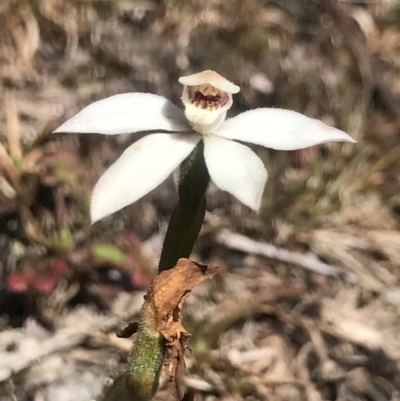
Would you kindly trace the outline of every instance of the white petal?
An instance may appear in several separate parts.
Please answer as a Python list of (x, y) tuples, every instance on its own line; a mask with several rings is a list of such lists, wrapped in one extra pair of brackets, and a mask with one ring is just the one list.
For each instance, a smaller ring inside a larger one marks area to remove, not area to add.
[(248, 142), (279, 150), (292, 150), (305, 148), (327, 142), (335, 141), (352, 142), (357, 142), (346, 133), (333, 127), (329, 126), (318, 120), (310, 118), (297, 112), (280, 109), (261, 108), (245, 112), (231, 119), (226, 120), (214, 134), (226, 138)]
[(91, 210), (92, 223), (111, 214), (136, 201), (155, 188), (167, 178), (170, 174), (191, 152), (201, 138), (199, 135), (189, 134), (152, 134), (139, 140), (125, 150), (121, 156), (103, 175), (95, 186), (92, 197)]
[(109, 135), (129, 133), (141, 131), (152, 130), (185, 131), (189, 129), (182, 111), (168, 100), (160, 96), (148, 93), (125, 93), (112, 96), (102, 100), (93, 103), (84, 108), (80, 112), (60, 126), (55, 132), (82, 133), (96, 133)]
[(227, 191), (243, 203), (254, 210), (258, 211), (260, 207), (262, 198), (263, 191), (267, 178), (267, 172), (260, 158), (248, 147), (235, 142), (211, 135), (204, 137), (205, 147), (204, 154), (207, 167), (211, 178), (220, 189)]

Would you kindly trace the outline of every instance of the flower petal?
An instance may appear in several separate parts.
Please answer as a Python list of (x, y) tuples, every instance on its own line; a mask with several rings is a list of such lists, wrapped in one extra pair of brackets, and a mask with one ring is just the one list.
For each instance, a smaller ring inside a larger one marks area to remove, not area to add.
[(352, 142), (357, 142), (343, 131), (327, 125), (321, 121), (308, 117), (297, 112), (282, 109), (264, 108), (257, 109), (245, 112), (231, 119), (226, 120), (214, 134), (226, 138), (248, 142), (279, 150), (292, 150), (305, 148), (327, 142), (335, 141)]
[(116, 162), (103, 174), (94, 188), (91, 205), (91, 220), (95, 222), (111, 214), (136, 201), (155, 188), (167, 178), (170, 174), (191, 152), (201, 138), (199, 135), (189, 134), (152, 134), (141, 139), (129, 146)]
[(168, 100), (160, 96), (148, 93), (125, 93), (112, 96), (102, 100), (94, 102), (86, 107), (73, 117), (60, 126), (55, 132), (82, 133), (96, 133), (108, 135), (130, 133), (139, 131), (156, 130), (181, 131), (186, 131), (190, 129), (186, 122), (183, 112)]
[(263, 191), (267, 178), (267, 172), (260, 158), (248, 147), (238, 143), (211, 135), (204, 137), (205, 147), (204, 154), (207, 167), (211, 178), (219, 188), (228, 192), (244, 204), (254, 210), (258, 211), (261, 203)]

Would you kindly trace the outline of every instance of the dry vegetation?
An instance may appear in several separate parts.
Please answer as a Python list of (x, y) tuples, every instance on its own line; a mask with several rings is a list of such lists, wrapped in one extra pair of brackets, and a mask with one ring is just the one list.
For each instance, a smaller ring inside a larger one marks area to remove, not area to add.
[[(178, 104), (181, 88), (176, 79), (184, 73), (212, 68), (241, 86), (232, 114), (251, 108), (269, 106), (294, 109), (342, 128), (360, 141), (355, 145), (332, 144), (296, 152), (278, 152), (256, 149), (267, 165), (270, 176), (260, 217), (211, 186), (208, 195), (208, 215), (194, 258), (202, 263), (227, 266), (214, 279), (199, 286), (186, 301), (184, 326), (192, 333), (184, 380), (186, 399), (223, 400), (387, 400), (400, 398), (400, 5), (398, 0), (275, 0), (4, 0), (0, 1), (0, 323), (0, 400), (90, 401), (125, 367), (132, 339), (116, 338), (115, 332), (136, 319), (157, 260), (165, 227), (176, 199), (172, 179), (134, 205), (90, 228), (88, 217), (88, 199), (95, 180), (133, 138), (129, 137), (51, 136), (50, 131), (91, 101), (125, 91), (148, 91), (166, 96)], [(169, 399), (165, 376), (157, 400)]]

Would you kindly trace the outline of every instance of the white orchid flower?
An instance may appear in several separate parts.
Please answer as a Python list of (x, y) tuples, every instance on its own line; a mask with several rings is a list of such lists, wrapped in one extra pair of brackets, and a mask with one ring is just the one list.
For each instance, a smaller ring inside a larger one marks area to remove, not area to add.
[(121, 156), (100, 178), (94, 189), (91, 206), (92, 223), (97, 221), (136, 201), (155, 188), (169, 176), (193, 150), (199, 141), (204, 140), (204, 157), (211, 179), (220, 189), (228, 192), (244, 204), (257, 212), (260, 207), (263, 191), (267, 178), (267, 172), (260, 158), (249, 148), (235, 140), (259, 145), (278, 150), (295, 150), (333, 141), (356, 142), (345, 132), (293, 111), (270, 108), (261, 108), (245, 112), (233, 118), (225, 120), (227, 110), (232, 106), (232, 94), (238, 93), (240, 88), (215, 72), (209, 70), (181, 78), (179, 82), (184, 85), (182, 99), (185, 111), (181, 110), (164, 97), (147, 93), (127, 93), (117, 95), (92, 103), (59, 127), (55, 132), (80, 133), (96, 133), (109, 135), (151, 131), (148, 135), (129, 146)]

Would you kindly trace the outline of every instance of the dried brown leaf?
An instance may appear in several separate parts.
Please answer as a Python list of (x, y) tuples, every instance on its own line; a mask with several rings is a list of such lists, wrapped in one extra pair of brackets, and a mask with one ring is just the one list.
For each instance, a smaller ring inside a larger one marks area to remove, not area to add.
[(219, 267), (209, 268), (186, 259), (181, 258), (175, 267), (159, 274), (153, 281), (145, 297), (146, 303), (144, 310), (144, 319), (153, 327), (166, 338), (168, 342), (173, 342), (178, 339), (183, 335), (187, 336), (190, 334), (182, 327), (181, 322), (182, 318), (181, 313), (181, 308), (184, 300), (189, 294), (194, 287), (201, 283), (206, 279), (212, 278), (217, 272)]
[(10, 182), (14, 184), (14, 183), (18, 182), (18, 173), (14, 165), (14, 163), (11, 157), (5, 147), (5, 146), (0, 143), (0, 172), (4, 174), (4, 175)]
[(183, 399), (184, 394), (180, 379), (182, 376), (186, 368), (185, 357), (185, 350), (187, 347), (187, 342), (188, 336), (182, 335), (180, 338), (172, 343), (168, 344), (167, 349), (167, 354), (164, 363), (164, 373), (169, 377), (168, 386), (168, 390), (172, 396), (179, 400)]
[(45, 235), (39, 227), (31, 211), (26, 206), (21, 206), (19, 212), (20, 210), (21, 221), (24, 228), (24, 231), (27, 237), (47, 247), (51, 246), (49, 239)]
[(138, 322), (131, 322), (133, 323), (129, 323), (128, 326), (116, 332), (116, 336), (120, 338), (128, 338), (130, 337), (137, 332), (138, 328)]
[(159, 274), (153, 281), (145, 297), (144, 313), (143, 317), (147, 325), (163, 335), (167, 341), (167, 352), (164, 364), (164, 371), (169, 378), (168, 388), (171, 395), (180, 400), (184, 397), (183, 389), (180, 384), (180, 378), (183, 374), (186, 368), (185, 359), (185, 351), (187, 348), (187, 341), (190, 335), (184, 328), (181, 323), (182, 319), (181, 310), (184, 301), (194, 287), (201, 283), (206, 279), (212, 278), (217, 272), (220, 267), (209, 268), (184, 258), (180, 259), (175, 267)]

